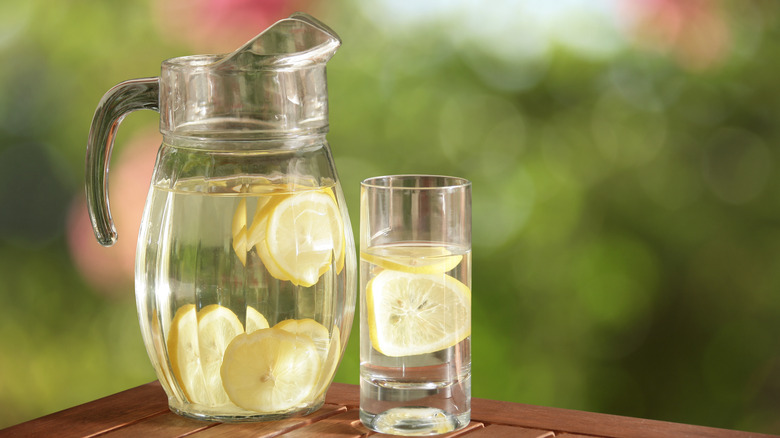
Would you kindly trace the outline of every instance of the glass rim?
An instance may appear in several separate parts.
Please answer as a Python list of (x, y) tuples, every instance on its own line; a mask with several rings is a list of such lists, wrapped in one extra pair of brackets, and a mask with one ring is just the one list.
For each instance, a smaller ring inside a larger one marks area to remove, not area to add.
[(218, 61), (224, 58), (228, 54), (197, 54), (195, 55), (188, 55), (177, 57), (169, 58), (163, 61), (162, 65), (164, 69), (177, 70), (190, 70), (195, 71), (204, 70), (208, 68)]
[[(461, 189), (469, 187), (473, 184), (466, 178), (445, 175), (429, 174), (399, 174), (397, 175), (387, 175), (371, 177), (364, 179), (361, 183), (361, 187), (373, 189), (406, 190), (442, 190)], [(421, 178), (430, 178), (437, 181), (448, 181), (450, 182), (429, 186), (423, 186), (415, 185), (411, 186), (397, 185), (390, 185), (378, 184), (379, 181), (385, 181), (396, 180), (405, 181), (414, 180)]]

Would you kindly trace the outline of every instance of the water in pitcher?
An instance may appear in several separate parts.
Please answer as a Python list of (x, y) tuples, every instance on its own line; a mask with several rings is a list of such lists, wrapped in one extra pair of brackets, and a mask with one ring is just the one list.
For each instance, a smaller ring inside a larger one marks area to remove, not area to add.
[(448, 432), (466, 426), (470, 420), (470, 371), (471, 297), (470, 283), (471, 255), (469, 249), (424, 242), (413, 242), (361, 249), (361, 330), (361, 421), (376, 431), (407, 435), (428, 435)]
[(153, 185), (144, 220), (151, 225), (141, 235), (143, 251), (138, 254), (137, 283), (141, 325), (153, 363), (161, 382), (168, 390), (171, 408), (182, 415), (231, 421), (278, 418), (311, 412), (322, 406), (325, 391), (334, 374), (343, 348), (344, 319), (341, 313), (345, 297), (345, 229), (333, 185), (316, 186), (247, 175), (224, 178), (196, 178), (180, 180), (172, 186), (165, 179)]

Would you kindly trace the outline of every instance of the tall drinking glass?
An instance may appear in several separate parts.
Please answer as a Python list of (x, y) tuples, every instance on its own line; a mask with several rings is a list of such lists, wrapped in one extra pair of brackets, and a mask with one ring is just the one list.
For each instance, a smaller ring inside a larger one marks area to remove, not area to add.
[(470, 422), (471, 374), (470, 336), (471, 332), (471, 182), (462, 178), (428, 175), (397, 175), (366, 179), (361, 185), (360, 232), (361, 278), (360, 339), (361, 377), (360, 420), (369, 428), (379, 432), (400, 435), (436, 435), (465, 427)]

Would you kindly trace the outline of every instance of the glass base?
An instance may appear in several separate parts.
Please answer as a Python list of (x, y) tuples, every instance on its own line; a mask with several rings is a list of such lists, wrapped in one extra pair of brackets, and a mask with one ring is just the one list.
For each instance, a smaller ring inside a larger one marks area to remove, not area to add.
[(360, 409), (360, 420), (365, 426), (374, 431), (382, 433), (405, 436), (426, 436), (443, 434), (465, 427), (470, 421), (470, 411), (456, 416), (437, 408), (418, 406), (392, 408), (379, 414), (372, 414)]
[(212, 409), (204, 408), (199, 409), (192, 405), (188, 405), (186, 409), (169, 402), (169, 407), (171, 411), (181, 416), (197, 420), (227, 423), (257, 422), (281, 420), (286, 418), (306, 416), (320, 409), (324, 405), (324, 400), (315, 404), (306, 406), (283, 412), (273, 413), (261, 413), (242, 410), (237, 410), (213, 408)]

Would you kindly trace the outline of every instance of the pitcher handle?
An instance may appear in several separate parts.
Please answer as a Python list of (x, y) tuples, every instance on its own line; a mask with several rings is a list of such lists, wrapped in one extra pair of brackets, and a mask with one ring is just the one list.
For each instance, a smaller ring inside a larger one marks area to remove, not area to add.
[(88, 138), (86, 158), (86, 173), (85, 177), (87, 206), (95, 235), (100, 244), (104, 246), (111, 246), (117, 241), (118, 235), (110, 211), (108, 195), (108, 174), (110, 157), (118, 127), (125, 116), (131, 112), (142, 109), (148, 109), (159, 111), (159, 77), (128, 80), (115, 86), (105, 93), (98, 106), (93, 118)]

